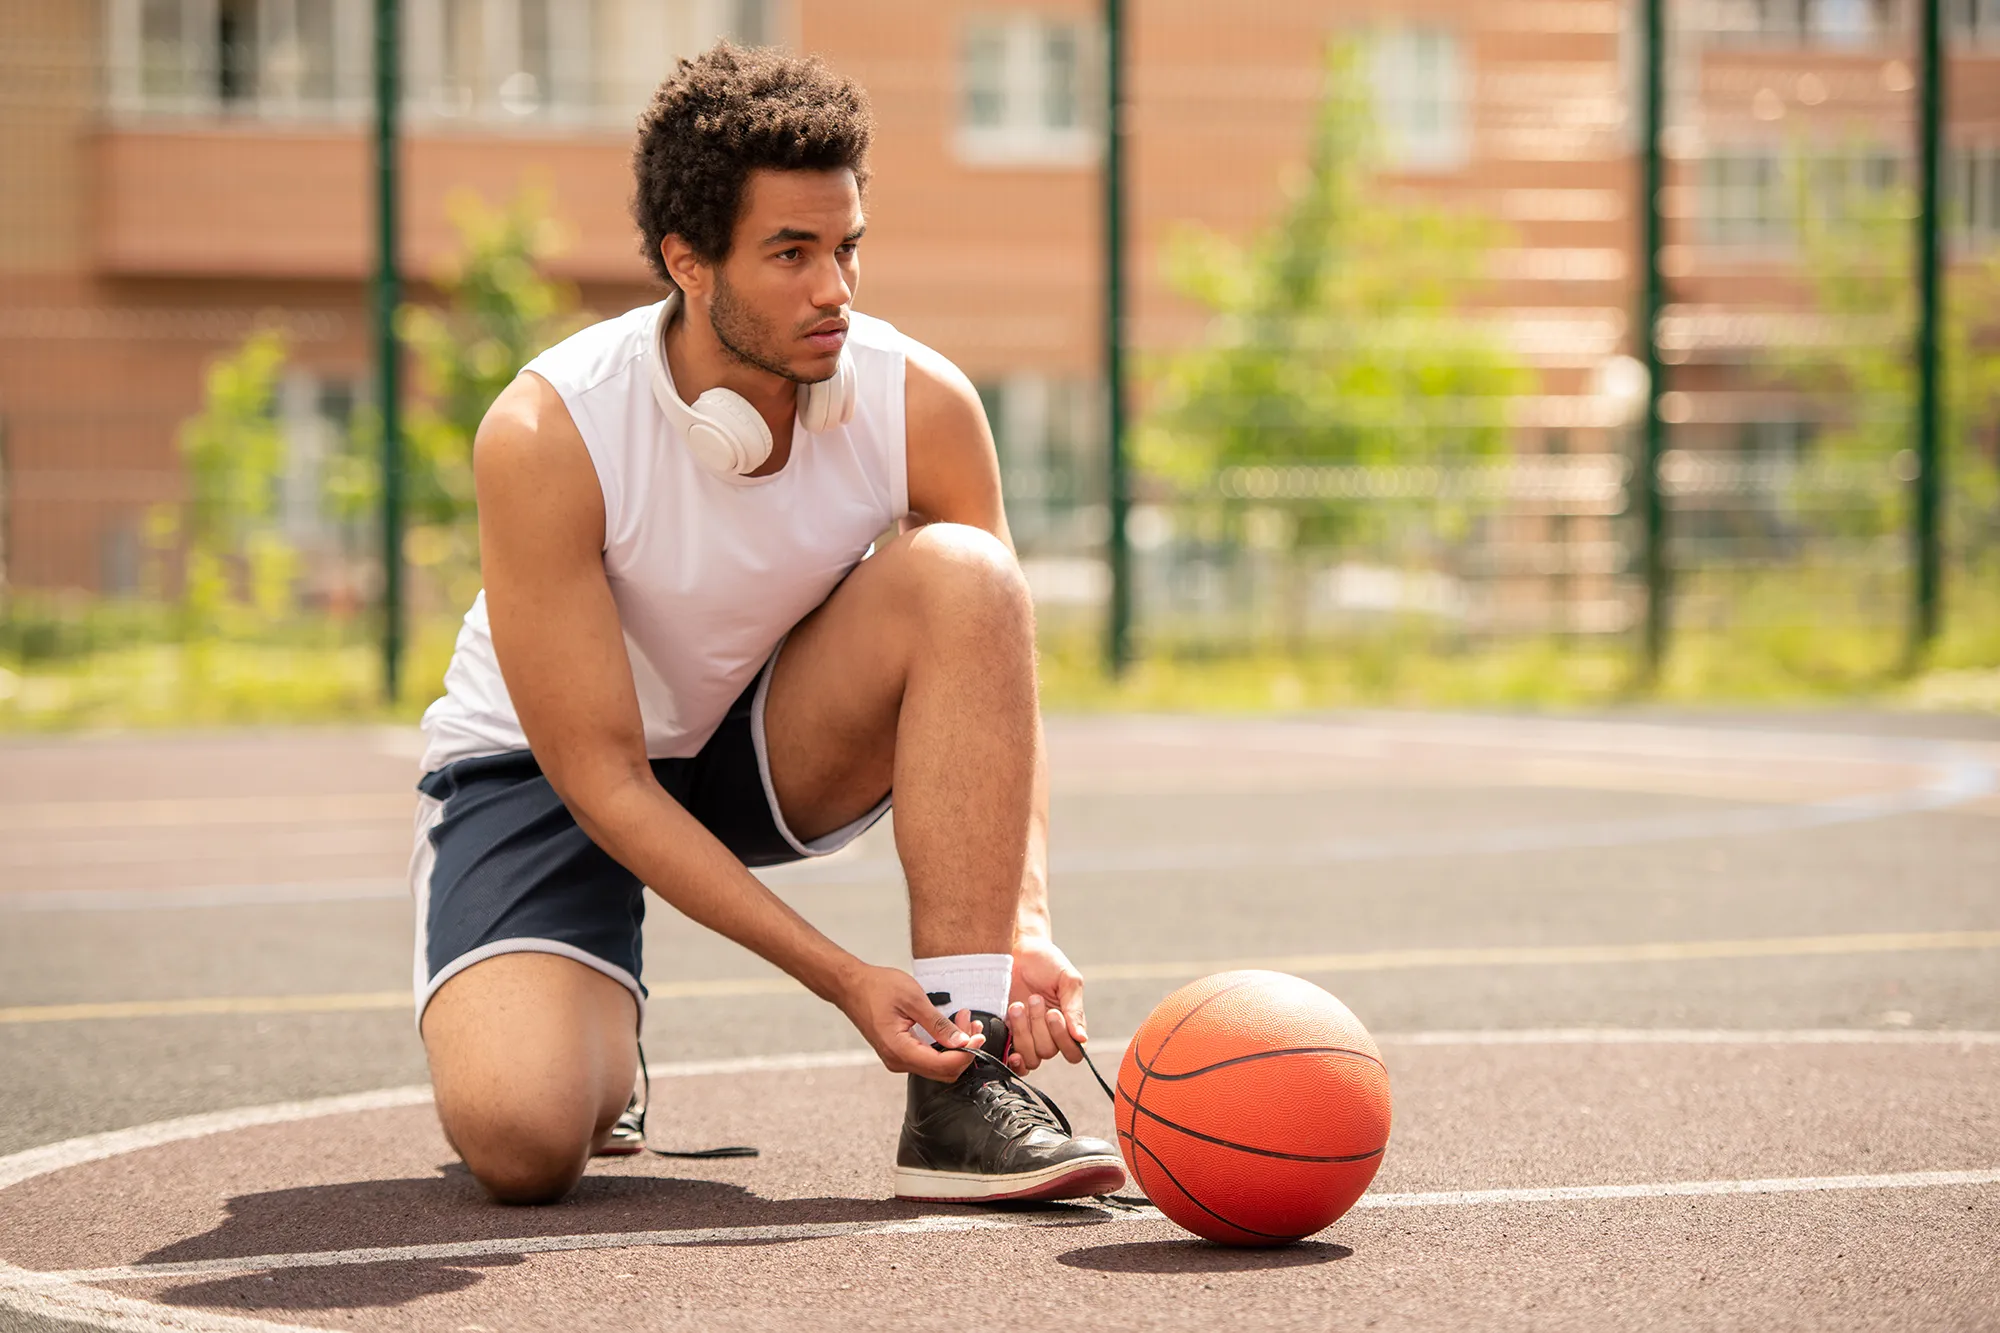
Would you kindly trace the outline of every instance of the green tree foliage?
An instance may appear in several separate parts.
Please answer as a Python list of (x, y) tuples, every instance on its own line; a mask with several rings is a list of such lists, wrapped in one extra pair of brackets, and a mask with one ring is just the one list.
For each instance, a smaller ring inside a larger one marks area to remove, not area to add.
[[(1915, 196), (1906, 186), (1871, 192), (1803, 189), (1829, 163), (1800, 156), (1791, 175), (1801, 186), (1797, 215), (1804, 275), (1818, 313), (1828, 317), (1828, 336), (1780, 356), (1777, 375), (1822, 396), (1839, 408), (1815, 442), (1821, 459), (1862, 465), (1882, 479), (1875, 504), (1828, 518), (1857, 535), (1880, 535), (1896, 531), (1907, 515), (1907, 490), (1897, 475), (1898, 456), (1914, 446), (1917, 383), (1912, 341), (1917, 312), (1913, 267)], [(1950, 538), (1960, 550), (1994, 551), (2000, 544), (2000, 252), (1993, 252), (1947, 269), (1940, 345), (1945, 394), (1939, 442), (1944, 452)]]
[[(1243, 243), (1196, 227), (1184, 230), (1168, 248), (1168, 275), (1174, 290), (1209, 312), (1209, 333), (1197, 348), (1165, 359), (1153, 384), (1155, 405), (1137, 435), (1140, 466), (1189, 497), (1211, 493), (1218, 470), (1237, 466), (1451, 464), (1502, 454), (1506, 447), (1505, 400), (1529, 387), (1530, 375), (1461, 310), (1498, 231), (1490, 222), (1385, 197), (1373, 180), (1367, 79), (1357, 52), (1345, 43), (1331, 47), (1305, 168), (1269, 229)], [(1339, 540), (1382, 506), (1325, 500), (1299, 507), (1298, 540)]]
[(163, 556), (178, 544), (183, 557), (181, 596), (186, 631), (197, 634), (216, 628), (223, 619), (246, 612), (272, 622), (290, 613), (299, 566), (297, 553), (281, 534), (278, 523), (287, 450), (275, 410), (276, 389), (288, 353), (283, 333), (269, 328), (253, 333), (239, 349), (208, 367), (201, 411), (181, 424), (177, 445), (186, 464), (190, 495), (184, 506), (160, 506), (149, 516), (148, 531), (155, 553)]
[[(409, 524), (404, 553), (412, 565), (435, 575), (452, 605), (464, 605), (477, 587), (477, 540), (472, 472), (472, 440), (488, 407), (528, 360), (586, 323), (572, 288), (547, 277), (542, 266), (561, 246), (544, 194), (528, 189), (497, 209), (468, 191), (454, 196), (447, 205), (461, 245), (458, 254), (434, 280), (441, 306), (407, 305), (398, 312), (397, 333), (412, 354), (420, 396), (404, 416), (404, 495)], [(336, 483), (341, 506), (352, 513), (373, 513), (379, 504), (379, 419), (363, 419)]]

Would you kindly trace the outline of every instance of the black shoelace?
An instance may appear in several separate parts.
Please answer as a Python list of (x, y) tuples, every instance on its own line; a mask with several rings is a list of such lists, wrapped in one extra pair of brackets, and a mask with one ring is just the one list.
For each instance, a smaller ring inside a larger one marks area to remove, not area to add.
[(641, 1043), (638, 1052), (643, 1091), (637, 1114), (640, 1142), (645, 1151), (663, 1157), (681, 1159), (751, 1158), (760, 1156), (760, 1150), (753, 1146), (735, 1145), (696, 1150), (666, 1150), (652, 1147), (646, 1140), (646, 1121), (650, 1103), (650, 1074)]
[[(735, 1145), (696, 1150), (668, 1150), (652, 1147), (646, 1140), (646, 1123), (650, 1102), (650, 1075), (642, 1045), (638, 1052), (643, 1091), (637, 1114), (640, 1142), (645, 1151), (663, 1157), (679, 1159), (718, 1159), (759, 1157), (761, 1151), (753, 1146)], [(989, 1066), (1000, 1076), (1003, 1083), (1011, 1084), (1025, 1094), (1030, 1106), (1051, 1118), (1065, 1136), (1071, 1136), (1074, 1132), (1066, 1116), (1054, 1100), (1030, 1083), (1003, 1060), (983, 1050), (965, 1050), (974, 1063)], [(1115, 1104), (1117, 1096), (1090, 1058), (1087, 1048), (1079, 1047), (1086, 1065), (1105, 1095)]]

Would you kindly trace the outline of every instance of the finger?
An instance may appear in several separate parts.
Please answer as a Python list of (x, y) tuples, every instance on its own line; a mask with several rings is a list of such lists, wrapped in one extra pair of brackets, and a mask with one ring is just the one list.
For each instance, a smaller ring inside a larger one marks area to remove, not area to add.
[(937, 1050), (912, 1039), (902, 1054), (905, 1071), (942, 1083), (953, 1083), (973, 1061), (971, 1055), (964, 1050), (946, 1052)]
[(1083, 996), (1084, 982), (1080, 973), (1071, 970), (1063, 973), (1056, 987), (1058, 1005), (1064, 1016), (1068, 1030), (1079, 1044), (1088, 1043), (1087, 1025), (1085, 1021)]
[(1012, 1040), (1008, 1063), (1011, 1068), (1023, 1073), (1032, 1071), (1039, 1063), (1026, 1006), (1023, 1002), (1015, 1001), (1008, 1006), (1008, 1023)]
[(1054, 1058), (1057, 1052), (1057, 1046), (1048, 1023), (1049, 1012), (1046, 1002), (1040, 995), (1031, 995), (1027, 1004), (1029, 1024), (1039, 1061)]
[(1059, 1009), (1049, 1009), (1048, 1014), (1048, 1026), (1059, 1053), (1071, 1064), (1079, 1063), (1083, 1058), (1082, 1048), (1071, 1033), (1064, 1012)]
[(899, 1009), (908, 1009), (901, 1016), (927, 1031), (934, 1041), (950, 1049), (961, 1049), (968, 1045), (971, 1039), (968, 1033), (962, 1029), (951, 1019), (938, 1012), (935, 1006), (930, 1004), (927, 998), (920, 995), (921, 1010), (914, 1005), (899, 1005)]

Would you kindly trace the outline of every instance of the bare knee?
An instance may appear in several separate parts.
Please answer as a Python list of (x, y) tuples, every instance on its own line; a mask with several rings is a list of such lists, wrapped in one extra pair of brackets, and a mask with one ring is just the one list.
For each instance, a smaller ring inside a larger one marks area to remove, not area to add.
[(1033, 612), (1027, 582), (1014, 555), (1001, 540), (984, 530), (964, 524), (935, 523), (909, 534), (902, 553), (907, 608), (932, 624), (989, 638), (995, 633), (1032, 632)]
[(509, 1106), (456, 1114), (441, 1105), (439, 1114), (447, 1136), (476, 1180), (497, 1201), (510, 1204), (550, 1204), (565, 1196), (583, 1175), (597, 1131), (595, 1115), (580, 1106)]
[(573, 960), (552, 954), (519, 952), (481, 960), (446, 981), (427, 1005), (421, 1026), (430, 1063), (439, 1119), (447, 1138), (476, 1178), (498, 1200), (513, 1203), (548, 1202), (569, 1192), (583, 1172), (596, 1136), (613, 1121), (631, 1092), (636, 1058), (636, 1004), (620, 983)]

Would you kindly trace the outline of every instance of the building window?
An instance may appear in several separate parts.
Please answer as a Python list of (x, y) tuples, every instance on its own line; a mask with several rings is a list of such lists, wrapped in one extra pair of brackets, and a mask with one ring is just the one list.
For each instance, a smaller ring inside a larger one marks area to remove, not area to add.
[(1465, 75), (1458, 41), (1451, 32), (1428, 26), (1390, 29), (1377, 35), (1371, 47), (1371, 74), (1376, 115), (1385, 162), (1393, 168), (1408, 171), (1451, 171), (1465, 166), (1469, 156), (1469, 133)]
[[(246, 116), (267, 119), (362, 119), (372, 104), (373, 0), (108, 0), (107, 35), (110, 99), (118, 112)], [(654, 10), (686, 8), (654, 0), (402, 0), (403, 93), (412, 119), (578, 122), (612, 118), (599, 61), (598, 29), (654, 31), (671, 16)], [(727, 10), (732, 32), (745, 40), (766, 37), (773, 27), (770, 4), (739, 0)], [(655, 78), (672, 64), (663, 45), (655, 56), (642, 51), (615, 53)]]
[[(1902, 16), (1901, 0), (1715, 0), (1708, 8), (1709, 37), (1718, 45), (1777, 46), (1812, 46), (1838, 49), (1882, 46), (1901, 33)], [(1969, 0), (1973, 5), (1992, 4), (1995, 0)], [(1963, 5), (1967, 0), (1950, 0)]]
[(996, 442), (1009, 525), (1019, 549), (1026, 555), (1094, 553), (1102, 539), (1103, 501), (1103, 394), (1095, 381), (1024, 374), (976, 385)]
[(727, 34), (734, 43), (746, 46), (760, 46), (777, 44), (779, 40), (778, 22), (773, 10), (772, 0), (729, 0), (727, 15)]
[(956, 148), (965, 161), (983, 164), (1086, 164), (1096, 157), (1098, 146), (1092, 30), (1080, 19), (1032, 14), (973, 16), (963, 29), (960, 56), (961, 96)]
[(279, 383), (275, 408), (286, 451), (285, 468), (279, 483), (279, 523), (287, 539), (305, 550), (319, 549), (332, 541), (337, 523), (327, 507), (328, 473), (342, 453), (351, 432), (359, 393), (355, 381), (294, 369)]
[(1982, 249), (2000, 242), (2000, 145), (1989, 144), (1956, 148), (1949, 155), (1945, 186), (1947, 194), (1947, 216), (1955, 238), (1962, 245)]
[(363, 115), (370, 92), (370, 0), (109, 0), (106, 31), (109, 98), (115, 110), (130, 112), (250, 116), (274, 119)]
[[(1903, 161), (1888, 149), (1874, 148), (1804, 157), (1789, 157), (1774, 147), (1719, 149), (1701, 161), (1696, 233), (1703, 244), (1725, 247), (1784, 247), (1797, 243), (1802, 204), (1815, 225), (1835, 226), (1860, 220), (1881, 211), (1890, 192), (1903, 183)], [(1805, 173), (1802, 190), (1798, 173)]]
[(1789, 197), (1783, 180), (1782, 161), (1776, 152), (1716, 152), (1701, 163), (1700, 211), (1698, 232), (1703, 243), (1725, 246), (1755, 246), (1787, 243), (1793, 234)]
[(1957, 41), (1968, 44), (1992, 46), (2000, 46), (2000, 0), (1944, 0), (1946, 17), (1952, 37)]
[(1815, 223), (1839, 224), (1864, 218), (1882, 209), (1890, 192), (1903, 182), (1902, 160), (1889, 150), (1876, 148), (1813, 157), (1806, 161), (1807, 185), (1804, 201)]

